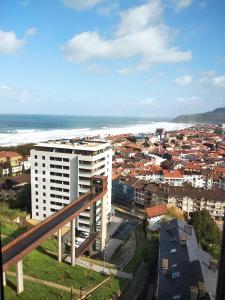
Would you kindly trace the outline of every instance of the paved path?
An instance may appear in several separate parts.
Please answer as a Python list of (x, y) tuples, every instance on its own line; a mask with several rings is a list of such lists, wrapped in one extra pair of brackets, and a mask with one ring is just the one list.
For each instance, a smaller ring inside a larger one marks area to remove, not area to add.
[[(83, 260), (79, 258), (77, 258), (75, 264), (80, 266), (86, 268), (90, 269), (99, 273), (104, 272), (108, 275), (114, 275), (118, 277), (129, 279), (132, 279), (133, 276), (132, 273), (128, 273), (121, 271), (118, 270), (113, 268), (104, 267), (85, 260)], [(71, 258), (69, 255), (66, 259), (66, 261), (70, 263), (71, 262)]]
[[(54, 288), (66, 291), (71, 293), (71, 288), (66, 286), (61, 285), (56, 283), (44, 280), (43, 280), (26, 275), (23, 275), (24, 279), (27, 280), (44, 285)], [(80, 295), (80, 290), (72, 288), (72, 293)], [(8, 275), (16, 277), (16, 273), (8, 271), (7, 270), (6, 275), (8, 274)]]

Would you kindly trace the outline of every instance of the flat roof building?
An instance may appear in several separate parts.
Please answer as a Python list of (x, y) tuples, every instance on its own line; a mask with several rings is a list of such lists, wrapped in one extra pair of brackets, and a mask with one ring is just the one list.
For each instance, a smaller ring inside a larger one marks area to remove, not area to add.
[[(109, 214), (111, 210), (111, 184), (112, 162), (112, 152), (110, 143), (105, 141), (95, 139), (85, 138), (86, 139), (61, 140), (57, 140), (39, 143), (31, 151), (31, 175), (32, 197), (32, 219), (42, 220), (46, 218), (84, 194), (90, 191), (90, 178), (95, 175), (107, 176), (107, 213)], [(90, 208), (77, 217), (77, 229), (89, 232), (92, 225), (90, 219)], [(100, 203), (97, 203), (97, 212), (100, 211)]]

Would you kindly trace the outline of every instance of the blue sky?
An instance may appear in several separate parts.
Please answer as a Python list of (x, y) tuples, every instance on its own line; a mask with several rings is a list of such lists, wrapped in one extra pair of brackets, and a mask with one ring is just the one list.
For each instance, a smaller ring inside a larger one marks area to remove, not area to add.
[(0, 113), (99, 115), (159, 117), (173, 117), (180, 114), (202, 112), (225, 106), (225, 2), (221, 0), (151, 0), (147, 1), (137, 0), (28, 0), (6, 0), (0, 2)]

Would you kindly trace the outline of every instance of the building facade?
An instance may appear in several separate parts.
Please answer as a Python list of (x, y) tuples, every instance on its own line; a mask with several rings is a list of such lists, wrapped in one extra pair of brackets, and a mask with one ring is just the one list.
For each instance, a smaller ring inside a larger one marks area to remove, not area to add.
[[(81, 140), (67, 140), (51, 141), (37, 144), (31, 152), (31, 176), (32, 198), (32, 219), (43, 220), (79, 197), (90, 191), (90, 178), (95, 175), (107, 176), (107, 186), (108, 190), (107, 199), (107, 213), (109, 214), (111, 210), (111, 184), (112, 162), (112, 152), (110, 143), (105, 141), (86, 139)], [(77, 221), (77, 226), (78, 230), (89, 232), (92, 225), (90, 219), (91, 211), (88, 209), (78, 216)], [(100, 209), (101, 203), (97, 203), (97, 211), (100, 215)]]

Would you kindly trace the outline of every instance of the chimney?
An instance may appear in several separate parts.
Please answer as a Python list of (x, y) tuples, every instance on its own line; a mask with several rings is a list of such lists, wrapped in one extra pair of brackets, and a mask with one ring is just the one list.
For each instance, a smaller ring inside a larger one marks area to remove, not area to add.
[(195, 286), (190, 286), (190, 300), (197, 300), (198, 294), (198, 288)]
[(217, 269), (217, 260), (212, 258), (211, 257), (209, 264), (209, 269), (213, 270), (214, 271), (218, 270)]
[(161, 265), (163, 270), (163, 275), (167, 275), (168, 273), (168, 259), (164, 258), (163, 257)]
[(207, 292), (204, 282), (198, 282), (199, 296), (199, 298), (203, 298), (206, 294)]

